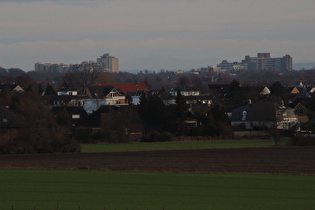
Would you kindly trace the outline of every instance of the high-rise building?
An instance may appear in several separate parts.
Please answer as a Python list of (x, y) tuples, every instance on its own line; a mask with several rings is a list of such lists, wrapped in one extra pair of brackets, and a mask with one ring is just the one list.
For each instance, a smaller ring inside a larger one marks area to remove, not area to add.
[(116, 58), (112, 56), (109, 55), (109, 53), (107, 53), (98, 58), (97, 57), (97, 62), (103, 70), (115, 73), (118, 73), (119, 71), (119, 69), (118, 58)]
[(38, 62), (34, 64), (34, 70), (37, 72), (64, 72), (68, 71), (68, 70), (71, 66), (72, 65), (61, 64), (63, 63), (59, 64), (43, 63)]
[(270, 53), (258, 53), (256, 57), (245, 56), (245, 59), (241, 62), (248, 65), (248, 70), (265, 70), (284, 71), (291, 71), (292, 69), (292, 58), (290, 55), (286, 55), (280, 58), (272, 58), (270, 57)]

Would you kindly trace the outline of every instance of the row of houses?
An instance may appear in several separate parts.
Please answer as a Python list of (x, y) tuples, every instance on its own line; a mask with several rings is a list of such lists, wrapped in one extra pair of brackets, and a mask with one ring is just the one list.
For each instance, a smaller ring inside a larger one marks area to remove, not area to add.
[[(112, 110), (117, 111), (134, 107), (126, 105), (138, 105), (140, 101), (140, 97), (142, 93), (151, 91), (152, 94), (159, 94), (165, 105), (174, 105), (176, 96), (178, 92), (177, 88), (168, 91), (152, 90), (144, 83), (124, 83), (122, 84), (95, 84), (85, 90), (83, 94), (75, 90), (59, 90), (55, 95), (43, 96), (45, 104), (50, 106), (53, 112), (58, 113), (64, 111), (67, 113), (73, 125), (96, 130), (99, 129), (104, 121), (104, 113), (108, 113)], [(253, 101), (249, 100), (244, 104), (227, 111), (227, 115), (230, 117), (231, 125), (235, 127), (243, 126), (244, 129), (251, 130), (268, 129), (275, 128), (285, 130), (294, 130), (299, 129), (300, 124), (308, 122), (310, 119), (309, 111), (302, 105), (302, 101), (309, 100), (312, 93), (301, 85), (291, 88), (290, 93), (292, 97), (287, 102), (277, 103), (266, 99), (271, 92), (268, 87), (254, 87), (250, 90), (257, 89), (257, 95), (262, 99)], [(220, 100), (224, 101), (226, 85), (209, 86), (209, 94), (202, 94), (197, 90), (180, 90), (181, 95), (185, 97), (189, 113), (189, 117), (187, 119), (187, 123), (191, 126), (200, 126), (199, 117), (207, 115), (210, 110), (213, 103), (219, 103)], [(5, 108), (0, 109), (1, 122), (0, 125), (3, 134), (10, 127), (14, 127), (13, 119)], [(10, 91), (24, 92), (22, 88), (18, 86), (13, 87), (11, 84)], [(130, 129), (129, 132), (138, 133), (139, 127), (137, 132), (135, 129)], [(6, 86), (1, 85), (0, 91)], [(21, 125), (16, 126), (21, 128)]]

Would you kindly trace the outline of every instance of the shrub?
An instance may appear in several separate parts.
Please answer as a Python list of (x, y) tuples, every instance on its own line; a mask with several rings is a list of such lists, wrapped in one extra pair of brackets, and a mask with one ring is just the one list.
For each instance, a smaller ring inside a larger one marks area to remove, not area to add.
[(161, 133), (157, 131), (151, 131), (150, 135), (149, 133), (149, 137), (148, 139), (144, 139), (141, 141), (148, 142), (163, 142), (170, 141), (171, 139), (171, 134), (167, 132), (163, 132)]
[(307, 136), (293, 136), (292, 139), (292, 144), (296, 146), (315, 146), (315, 137)]

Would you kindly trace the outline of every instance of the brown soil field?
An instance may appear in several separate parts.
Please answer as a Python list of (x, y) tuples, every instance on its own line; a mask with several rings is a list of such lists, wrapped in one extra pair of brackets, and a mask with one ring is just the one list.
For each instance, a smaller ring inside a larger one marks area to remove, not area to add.
[(315, 174), (315, 147), (299, 147), (288, 146), (284, 147), (256, 148), (220, 149), (188, 150), (158, 151), (124, 152), (96, 153), (55, 154), (37, 154), (15, 155), (0, 155), (0, 168), (58, 168), (79, 169), (102, 170), (144, 171), (180, 172), (215, 173), (265, 173), (288, 174)]

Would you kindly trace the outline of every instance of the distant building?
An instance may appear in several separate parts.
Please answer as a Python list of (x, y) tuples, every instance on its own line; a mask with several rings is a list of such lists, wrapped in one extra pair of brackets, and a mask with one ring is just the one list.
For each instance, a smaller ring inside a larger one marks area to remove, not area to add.
[(246, 63), (242, 63), (236, 62), (237, 61), (231, 63), (226, 60), (224, 60), (218, 65), (217, 66), (217, 67), (222, 69), (225, 70), (247, 70), (247, 68), (248, 68)]
[(37, 72), (67, 72), (72, 65), (62, 64), (64, 63), (59, 64), (43, 63), (38, 62), (34, 64), (34, 70)]
[(109, 55), (109, 53), (107, 53), (98, 58), (97, 57), (97, 62), (101, 67), (103, 70), (108, 71), (114, 73), (118, 73), (119, 71), (119, 67), (118, 58), (116, 58), (112, 56)]
[(44, 63), (38, 62), (34, 64), (34, 70), (37, 72), (73, 72), (82, 71), (86, 68), (85, 67), (84, 65), (88, 64), (92, 64), (94, 63), (100, 66), (101, 70), (116, 73), (120, 72), (119, 71), (119, 67), (118, 60), (119, 59), (109, 55), (109, 53), (107, 53), (98, 58), (97, 57), (97, 61), (98, 62), (92, 61), (87, 62), (85, 61), (80, 64), (67, 64), (59, 63), (61, 64), (51, 63)]
[(270, 53), (258, 53), (256, 57), (245, 56), (245, 59), (240, 62), (236, 62), (231, 63), (224, 60), (219, 64), (216, 66), (222, 69), (231, 70), (263, 70), (284, 71), (291, 71), (293, 65), (292, 58), (290, 55), (286, 55), (282, 57), (278, 58), (271, 58)]
[(258, 53), (256, 57), (245, 56), (245, 59), (241, 61), (243, 64), (246, 63), (248, 67), (248, 70), (265, 70), (284, 71), (291, 71), (292, 69), (292, 58), (290, 55), (286, 55), (281, 58), (271, 58), (270, 53)]

